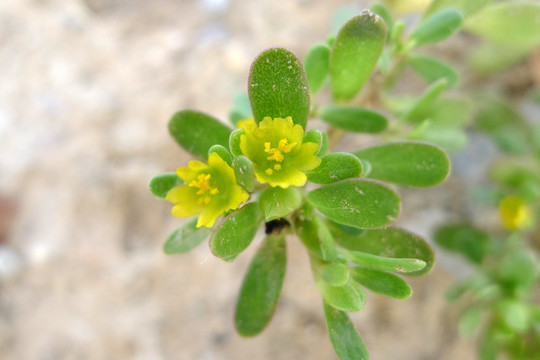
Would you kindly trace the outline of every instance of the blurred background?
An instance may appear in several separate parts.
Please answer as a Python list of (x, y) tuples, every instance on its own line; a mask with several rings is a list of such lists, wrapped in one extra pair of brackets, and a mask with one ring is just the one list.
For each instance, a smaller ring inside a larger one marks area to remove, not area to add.
[[(330, 30), (330, 15), (351, 1), (339, 0), (250, 1), (244, 0), (3, 0), (0, 4), (0, 355), (1, 359), (178, 359), (199, 360), (222, 359), (337, 359), (326, 333), (320, 297), (313, 283), (305, 250), (294, 238), (289, 241), (289, 262), (282, 298), (270, 326), (256, 339), (244, 339), (235, 333), (232, 319), (238, 290), (255, 245), (229, 264), (212, 256), (206, 245), (184, 255), (167, 256), (161, 251), (165, 238), (184, 221), (170, 216), (171, 205), (152, 196), (146, 187), (151, 176), (184, 166), (191, 156), (177, 146), (167, 132), (167, 121), (175, 111), (187, 108), (200, 109), (225, 121), (235, 93), (245, 91), (250, 63), (261, 50), (275, 45), (290, 48), (302, 59), (310, 45), (324, 39)], [(445, 304), (443, 293), (453, 280), (450, 271), (461, 264), (441, 259), (429, 275), (411, 281), (415, 295), (402, 302), (370, 293), (365, 310), (351, 316), (374, 359), (473, 359), (473, 344), (457, 336), (453, 310)], [(432, 225), (445, 218), (441, 203), (449, 206), (456, 195), (439, 188), (405, 192), (403, 215), (398, 224), (427, 236)], [(363, 8), (367, 2), (357, 1), (353, 4)]]

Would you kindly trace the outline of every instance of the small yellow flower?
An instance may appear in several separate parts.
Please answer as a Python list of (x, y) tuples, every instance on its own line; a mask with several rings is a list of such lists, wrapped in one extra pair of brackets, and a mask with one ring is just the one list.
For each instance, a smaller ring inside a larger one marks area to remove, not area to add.
[(189, 217), (199, 214), (197, 226), (213, 227), (217, 217), (229, 210), (238, 208), (241, 203), (248, 200), (249, 194), (236, 183), (236, 177), (233, 169), (216, 153), (211, 153), (208, 160), (208, 165), (200, 161), (194, 160), (190, 161), (187, 167), (182, 167), (177, 169), (177, 175), (184, 181), (184, 185), (178, 186), (170, 190), (167, 194), (166, 199), (176, 204), (172, 209), (172, 214), (177, 217)]
[(500, 202), (499, 207), (499, 215), (502, 225), (508, 230), (516, 230), (523, 229), (529, 226), (531, 221), (531, 212), (529, 207), (524, 202), (521, 198), (514, 196), (507, 196)]
[(289, 186), (303, 186), (307, 179), (305, 173), (319, 166), (321, 159), (315, 155), (318, 150), (318, 145), (310, 142), (303, 143), (304, 131), (301, 125), (294, 124), (291, 117), (281, 118), (274, 118), (266, 117), (257, 125), (254, 120), (250, 119), (242, 124), (245, 131), (240, 138), (240, 151), (252, 161), (257, 179), (261, 183), (268, 183), (271, 187), (279, 186), (285, 188)]

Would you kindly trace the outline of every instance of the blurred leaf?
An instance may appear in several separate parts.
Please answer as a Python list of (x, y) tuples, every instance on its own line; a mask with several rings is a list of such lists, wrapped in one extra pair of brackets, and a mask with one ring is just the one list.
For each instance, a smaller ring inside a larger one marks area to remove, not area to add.
[(233, 125), (237, 126), (239, 120), (243, 120), (251, 118), (253, 115), (252, 113), (248, 95), (244, 93), (239, 93), (234, 98), (234, 106), (229, 115), (229, 119)]
[(264, 117), (281, 118), (292, 117), (293, 123), (301, 125), (305, 130), (310, 107), (310, 102), (307, 78), (301, 63), (294, 54), (284, 48), (271, 48), (261, 53), (254, 61), (250, 71), (248, 91), (255, 121), (259, 123)]
[(446, 8), (453, 8), (461, 12), (465, 18), (478, 11), (488, 4), (494, 0), (434, 0), (426, 11), (425, 15), (429, 15), (439, 10)]
[(482, 311), (480, 307), (474, 306), (469, 308), (460, 316), (458, 326), (460, 335), (462, 336), (469, 337), (473, 335), (475, 331), (479, 326), (482, 319)]
[(325, 44), (318, 44), (311, 47), (306, 55), (304, 62), (305, 69), (311, 93), (313, 94), (317, 93), (324, 84), (329, 72), (329, 64), (330, 48)]
[(173, 232), (166, 241), (164, 248), (164, 252), (167, 254), (184, 253), (191, 250), (197, 246), (209, 236), (212, 230), (211, 228), (203, 227), (196, 227), (197, 222), (197, 218), (194, 218)]
[(305, 204), (302, 210), (303, 210), (297, 218), (295, 225), (296, 225), (296, 232), (298, 236), (311, 253), (324, 260), (329, 262), (334, 261), (337, 255), (333, 237), (325, 223), (320, 218), (309, 204)]
[(476, 73), (485, 77), (494, 75), (515, 64), (522, 60), (527, 55), (528, 51), (523, 49), (519, 50), (506, 46), (498, 44), (487, 43), (483, 43), (472, 49), (468, 56), (469, 67), (475, 71)]
[(230, 166), (232, 165), (232, 158), (230, 153), (224, 146), (220, 145), (215, 145), (211, 146), (208, 152), (208, 156), (210, 156), (210, 154), (215, 152), (216, 153)]
[(496, 3), (485, 8), (480, 12), (468, 19), (465, 26), (467, 30), (492, 42), (512, 49), (521, 50), (529, 50), (540, 44), (540, 20), (540, 4), (536, 1), (521, 1), (517, 1)]
[(403, 116), (403, 121), (411, 123), (419, 123), (430, 117), (437, 100), (441, 94), (448, 86), (448, 82), (445, 77), (433, 83), (418, 97), (416, 101), (412, 106)]
[(339, 182), (323, 186), (318, 189), (312, 191), (307, 194), (307, 200), (328, 218), (341, 224), (362, 228), (375, 228), (387, 225), (393, 222), (399, 214), (400, 208), (400, 200), (397, 194), (387, 187), (379, 183), (366, 180), (352, 179), (348, 179)]
[(530, 315), (526, 304), (513, 300), (505, 300), (498, 303), (497, 310), (499, 315), (509, 327), (515, 331), (520, 332), (524, 332), (529, 328), (530, 324)]
[(234, 157), (232, 161), (232, 166), (235, 172), (236, 179), (238, 184), (243, 187), (246, 191), (251, 192), (254, 190), (254, 170), (253, 165), (249, 159), (243, 155), (239, 155)]
[(463, 18), (460, 12), (454, 9), (442, 9), (423, 19), (410, 36), (409, 41), (414, 46), (418, 46), (441, 41), (453, 35), (459, 28), (462, 22)]
[(366, 300), (366, 295), (363, 289), (356, 283), (350, 279), (342, 286), (331, 286), (320, 277), (316, 277), (316, 285), (324, 300), (332, 307), (339, 310), (349, 312), (354, 312), (362, 310)]
[(281, 235), (268, 235), (257, 251), (249, 267), (241, 287), (237, 304), (235, 316), (235, 325), (239, 334), (243, 336), (254, 336), (260, 333), (270, 321), (274, 312), (279, 299), (286, 269), (286, 248), (285, 237), (282, 233)]
[(408, 134), (407, 138), (413, 140), (418, 140), (427, 142), (441, 147), (447, 151), (458, 151), (465, 147), (468, 139), (466, 133), (462, 128), (446, 126), (440, 126), (431, 121), (420, 125), (419, 127), (412, 132)]
[(183, 181), (178, 177), (176, 173), (166, 173), (155, 176), (151, 179), (149, 184), (149, 188), (152, 194), (157, 197), (165, 199), (168, 192), (174, 187), (182, 185)]
[(368, 11), (365, 11), (349, 20), (340, 30), (332, 46), (329, 65), (331, 78), (331, 88), (333, 96), (337, 100), (347, 100), (351, 99), (358, 93), (373, 71), (384, 46), (386, 35), (386, 27), (383, 20), (378, 16)]
[(328, 333), (332, 344), (340, 360), (368, 360), (369, 358), (368, 352), (363, 342), (346, 313), (336, 309), (324, 301), (324, 309)]
[(374, 292), (397, 299), (406, 299), (410, 297), (412, 293), (410, 286), (403, 280), (397, 276), (392, 274), (376, 270), (361, 268), (353, 268), (351, 274), (353, 279), (368, 289)]
[(262, 219), (262, 215), (257, 203), (249, 203), (235, 211), (224, 219), (213, 232), (210, 239), (210, 249), (215, 256), (223, 258), (235, 257), (248, 247), (255, 235)]
[(376, 112), (366, 109), (358, 107), (349, 107), (330, 105), (323, 108), (320, 113), (320, 117), (326, 122), (336, 127), (354, 132), (378, 133), (387, 128), (388, 121), (384, 116)]
[(361, 176), (363, 168), (362, 164), (357, 157), (349, 153), (334, 152), (326, 155), (321, 158), (322, 160), (320, 165), (315, 169), (307, 173), (308, 180), (318, 184), (330, 184), (341, 180)]
[(426, 80), (429, 84), (435, 82), (441, 79), (446, 79), (449, 87), (455, 86), (459, 80), (459, 76), (456, 70), (449, 65), (437, 59), (431, 57), (416, 55), (411, 57), (407, 60), (416, 73)]
[(437, 243), (445, 249), (457, 252), (461, 254), (474, 263), (481, 264), (484, 258), (489, 252), (491, 248), (491, 240), (488, 234), (468, 224), (449, 224), (438, 227), (435, 232), (434, 238)]
[(190, 110), (184, 110), (178, 112), (173, 115), (168, 124), (169, 132), (179, 145), (192, 154), (207, 159), (209, 148), (217, 144), (227, 147), (229, 142), (230, 129), (216, 119), (208, 115), (201, 112)]
[(435, 257), (434, 252), (424, 239), (402, 229), (389, 227), (382, 229), (370, 230), (366, 231), (359, 236), (339, 237), (335, 237), (336, 242), (341, 246), (349, 250), (362, 252), (382, 257), (402, 259), (419, 259), (428, 264), (420, 271), (408, 274), (409, 275), (421, 275), (428, 272), (433, 265)]
[(361, 266), (360, 267), (382, 271), (396, 272), (404, 274), (418, 272), (426, 267), (426, 263), (422, 260), (409, 258), (399, 258), (383, 257), (362, 252), (355, 251), (351, 251), (347, 253), (349, 258), (354, 264)]
[(396, 142), (372, 147), (353, 152), (362, 162), (366, 161), (371, 164), (371, 171), (365, 175), (371, 178), (409, 186), (425, 187), (437, 185), (445, 180), (449, 173), (450, 169), (450, 162), (448, 156), (439, 148), (435, 146), (423, 143), (413, 142)]
[(269, 187), (259, 196), (259, 204), (264, 216), (265, 222), (285, 217), (289, 215), (300, 207), (302, 203), (302, 196), (296, 188), (292, 187), (285, 188), (277, 187)]
[(522, 250), (511, 253), (506, 256), (499, 265), (498, 270), (499, 276), (501, 280), (510, 290), (515, 292), (517, 296), (523, 296), (527, 294), (534, 284), (538, 269), (533, 255), (523, 248)]
[(372, 5), (371, 4), (370, 11), (371, 11), (381, 17), (384, 21), (386, 25), (387, 31), (387, 32), (391, 34), (394, 23), (394, 20), (392, 15), (390, 11), (384, 4), (380, 3), (376, 3)]
[(440, 98), (432, 110), (430, 118), (433, 124), (438, 126), (450, 128), (451, 127), (462, 127), (468, 123), (471, 118), (472, 112), (472, 108), (471, 101), (461, 98), (450, 98), (446, 97), (444, 98)]

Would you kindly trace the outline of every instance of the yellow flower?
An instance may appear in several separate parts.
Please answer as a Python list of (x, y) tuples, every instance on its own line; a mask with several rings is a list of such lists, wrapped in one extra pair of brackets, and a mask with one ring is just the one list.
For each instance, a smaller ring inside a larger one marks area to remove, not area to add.
[(240, 151), (252, 161), (257, 179), (261, 183), (268, 183), (271, 187), (279, 186), (285, 188), (289, 186), (303, 186), (307, 179), (305, 172), (318, 167), (322, 160), (315, 155), (318, 150), (318, 145), (310, 142), (303, 143), (304, 131), (301, 125), (294, 124), (291, 117), (281, 118), (274, 118), (266, 117), (257, 125), (253, 119), (242, 124), (245, 130), (240, 139)]
[(529, 226), (531, 222), (531, 213), (530, 209), (524, 202), (521, 198), (514, 196), (507, 196), (500, 202), (499, 207), (499, 215), (502, 225), (508, 230), (516, 230), (523, 229)]
[(208, 160), (208, 165), (200, 161), (194, 160), (190, 161), (187, 167), (182, 167), (177, 169), (177, 175), (184, 181), (184, 185), (178, 186), (170, 190), (167, 194), (166, 199), (176, 204), (172, 209), (172, 214), (177, 217), (189, 217), (199, 214), (197, 227), (205, 226), (210, 228), (214, 225), (216, 218), (228, 210), (237, 209), (242, 202), (246, 202), (250, 195), (236, 183), (236, 177), (233, 169), (216, 153), (211, 153)]

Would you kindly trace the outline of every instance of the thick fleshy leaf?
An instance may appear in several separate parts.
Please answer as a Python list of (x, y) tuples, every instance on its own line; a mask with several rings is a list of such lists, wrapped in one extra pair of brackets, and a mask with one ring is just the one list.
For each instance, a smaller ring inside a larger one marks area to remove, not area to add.
[(253, 165), (249, 159), (243, 155), (239, 155), (234, 157), (232, 161), (232, 166), (235, 172), (237, 183), (244, 188), (247, 192), (252, 192), (254, 188), (254, 170)]
[(149, 187), (150, 190), (153, 195), (164, 199), (169, 191), (174, 187), (182, 185), (183, 181), (178, 177), (176, 173), (166, 173), (155, 176), (150, 180)]
[(241, 150), (240, 147), (240, 139), (242, 134), (244, 134), (244, 129), (236, 129), (230, 134), (229, 141), (229, 147), (232, 154), (232, 155), (237, 156), (243, 155)]
[(491, 245), (490, 236), (486, 233), (468, 224), (449, 224), (438, 227), (435, 232), (434, 237), (435, 241), (441, 246), (446, 249), (460, 253), (474, 263), (480, 264), (488, 253)]
[(352, 278), (363, 286), (372, 291), (383, 295), (398, 299), (406, 299), (410, 297), (412, 293), (410, 286), (406, 282), (396, 275), (376, 270), (363, 268), (355, 268), (351, 270)]
[(268, 222), (276, 219), (283, 218), (289, 215), (300, 207), (302, 203), (302, 197), (299, 191), (293, 187), (284, 188), (278, 187), (270, 187), (261, 194), (259, 200), (259, 204), (263, 213), (265, 221)]
[(434, 13), (422, 21), (416, 28), (411, 35), (409, 39), (410, 44), (417, 46), (441, 41), (449, 37), (458, 30), (462, 22), (463, 18), (460, 12), (454, 9), (444, 9)]
[(336, 127), (354, 132), (373, 133), (378, 133), (386, 129), (388, 122), (384, 116), (376, 112), (364, 108), (356, 107), (348, 107), (331, 105), (322, 109), (319, 116), (326, 122)]
[(196, 227), (197, 222), (197, 218), (195, 218), (186, 223), (181, 227), (172, 233), (167, 240), (164, 246), (164, 252), (167, 254), (184, 253), (189, 251), (197, 246), (209, 236), (212, 230), (211, 228), (203, 227)]
[(329, 64), (330, 48), (325, 44), (317, 44), (310, 48), (305, 58), (304, 63), (306, 75), (309, 83), (309, 87), (312, 94), (317, 93), (319, 89), (323, 86), (329, 71)]
[(224, 146), (220, 145), (214, 145), (209, 149), (208, 154), (209, 157), (211, 153), (217, 153), (221, 159), (223, 159), (230, 167), (232, 164), (232, 158), (230, 152)]
[(372, 5), (371, 4), (370, 10), (374, 13), (381, 17), (384, 21), (386, 25), (387, 31), (387, 32), (391, 34), (394, 23), (394, 20), (392, 15), (390, 11), (384, 4), (380, 3), (376, 3)]
[(310, 106), (308, 82), (302, 64), (294, 54), (284, 48), (271, 48), (261, 53), (254, 61), (251, 68), (248, 84), (248, 92), (255, 121), (258, 123), (266, 117), (277, 118), (292, 117), (293, 122), (300, 125), (305, 129)]
[(235, 316), (235, 325), (239, 334), (243, 336), (255, 336), (263, 330), (271, 319), (279, 299), (281, 291), (286, 268), (286, 249), (285, 236), (281, 234), (279, 235), (269, 235), (260, 246), (251, 263), (240, 290)]
[(521, 1), (517, 1), (496, 3), (485, 8), (484, 10), (469, 18), (466, 24), (466, 29), (471, 32), (499, 45), (502, 45), (510, 49), (520, 50), (531, 49), (540, 44), (540, 23), (538, 20), (540, 17), (540, 3), (533, 1)]
[(348, 179), (336, 183), (323, 186), (308, 193), (307, 198), (309, 202), (330, 219), (342, 224), (360, 228), (375, 228), (384, 226), (393, 222), (399, 214), (400, 208), (400, 200), (397, 194), (387, 187), (379, 183), (367, 180), (355, 179)]
[(314, 209), (309, 204), (305, 204), (300, 215), (296, 220), (296, 233), (300, 239), (313, 255), (325, 261), (329, 262), (334, 261), (337, 256), (337, 252), (332, 235), (326, 224), (322, 220), (319, 216), (315, 214)]
[(358, 177), (362, 174), (363, 169), (362, 164), (358, 158), (350, 153), (337, 152), (335, 153), (331, 153), (326, 155), (321, 158), (321, 164), (313, 170), (307, 173), (308, 180), (318, 184), (330, 184), (344, 179)]
[(217, 144), (227, 147), (229, 143), (229, 136), (232, 130), (213, 117), (204, 113), (192, 110), (184, 110), (175, 113), (169, 122), (168, 128), (171, 135), (183, 148), (192, 154), (203, 158), (207, 158), (210, 147)]
[(252, 113), (248, 95), (243, 93), (241, 94), (237, 94), (234, 99), (234, 106), (229, 115), (229, 119), (233, 125), (237, 126), (238, 121), (247, 119), (253, 117)]
[(362, 252), (351, 251), (347, 253), (350, 260), (355, 264), (360, 266), (360, 267), (382, 271), (395, 272), (405, 274), (412, 273), (420, 271), (426, 267), (426, 263), (421, 260), (409, 258), (399, 258), (383, 257)]
[(316, 285), (324, 300), (332, 307), (339, 310), (349, 312), (354, 312), (362, 310), (366, 300), (366, 294), (362, 287), (351, 279), (349, 279), (343, 286), (331, 286), (321, 277), (316, 278), (316, 279)]
[(451, 8), (455, 9), (459, 11), (466, 17), (478, 11), (488, 4), (494, 0), (433, 0), (431, 4), (428, 9), (425, 13), (425, 15), (429, 15), (439, 10), (446, 8)]
[(318, 145), (318, 152), (315, 154), (319, 157), (324, 156), (326, 152), (327, 145), (325, 142), (328, 140), (326, 139), (324, 133), (317, 129), (311, 129), (304, 135), (303, 142), (304, 143), (310, 142)]
[(341, 28), (332, 46), (329, 65), (330, 69), (332, 94), (336, 100), (348, 100), (354, 97), (358, 93), (373, 71), (381, 53), (386, 39), (386, 27), (384, 21), (377, 15), (368, 11), (364, 11), (359, 15), (352, 18)]
[(458, 83), (459, 76), (456, 70), (449, 65), (437, 59), (430, 57), (417, 55), (411, 57), (407, 60), (416, 73), (426, 80), (428, 83), (432, 83), (444, 78), (446, 79), (450, 87), (454, 86)]
[(343, 263), (338, 262), (334, 263), (325, 264), (320, 266), (320, 276), (328, 285), (333, 286), (342, 286), (346, 284), (350, 277), (349, 267)]
[(361, 252), (378, 256), (390, 258), (405, 259), (417, 259), (421, 260), (427, 264), (422, 270), (407, 274), (410, 275), (420, 275), (429, 271), (433, 265), (435, 256), (433, 251), (429, 245), (420, 237), (402, 229), (389, 227), (383, 229), (369, 230), (364, 232), (358, 236), (336, 236), (335, 240), (341, 246), (349, 250)]
[(450, 170), (450, 162), (448, 157), (444, 151), (437, 147), (429, 144), (416, 142), (396, 142), (368, 148), (353, 152), (362, 162), (366, 161), (371, 164), (371, 171), (365, 175), (372, 178), (408, 186), (423, 187), (434, 186), (444, 181), (448, 175)]
[(210, 240), (210, 248), (213, 254), (218, 257), (225, 258), (235, 257), (248, 247), (255, 235), (262, 220), (262, 215), (257, 203), (249, 203), (234, 212), (225, 218), (212, 233)]
[(324, 301), (324, 310), (329, 337), (336, 353), (340, 360), (368, 360), (369, 356), (368, 351), (361, 338), (355, 329), (354, 326), (345, 312), (335, 309)]
[(425, 120), (431, 117), (432, 112), (435, 105), (439, 97), (442, 93), (448, 86), (448, 82), (446, 78), (441, 78), (435, 82), (430, 85), (420, 96), (413, 105), (403, 116), (403, 121), (411, 123), (420, 123)]

